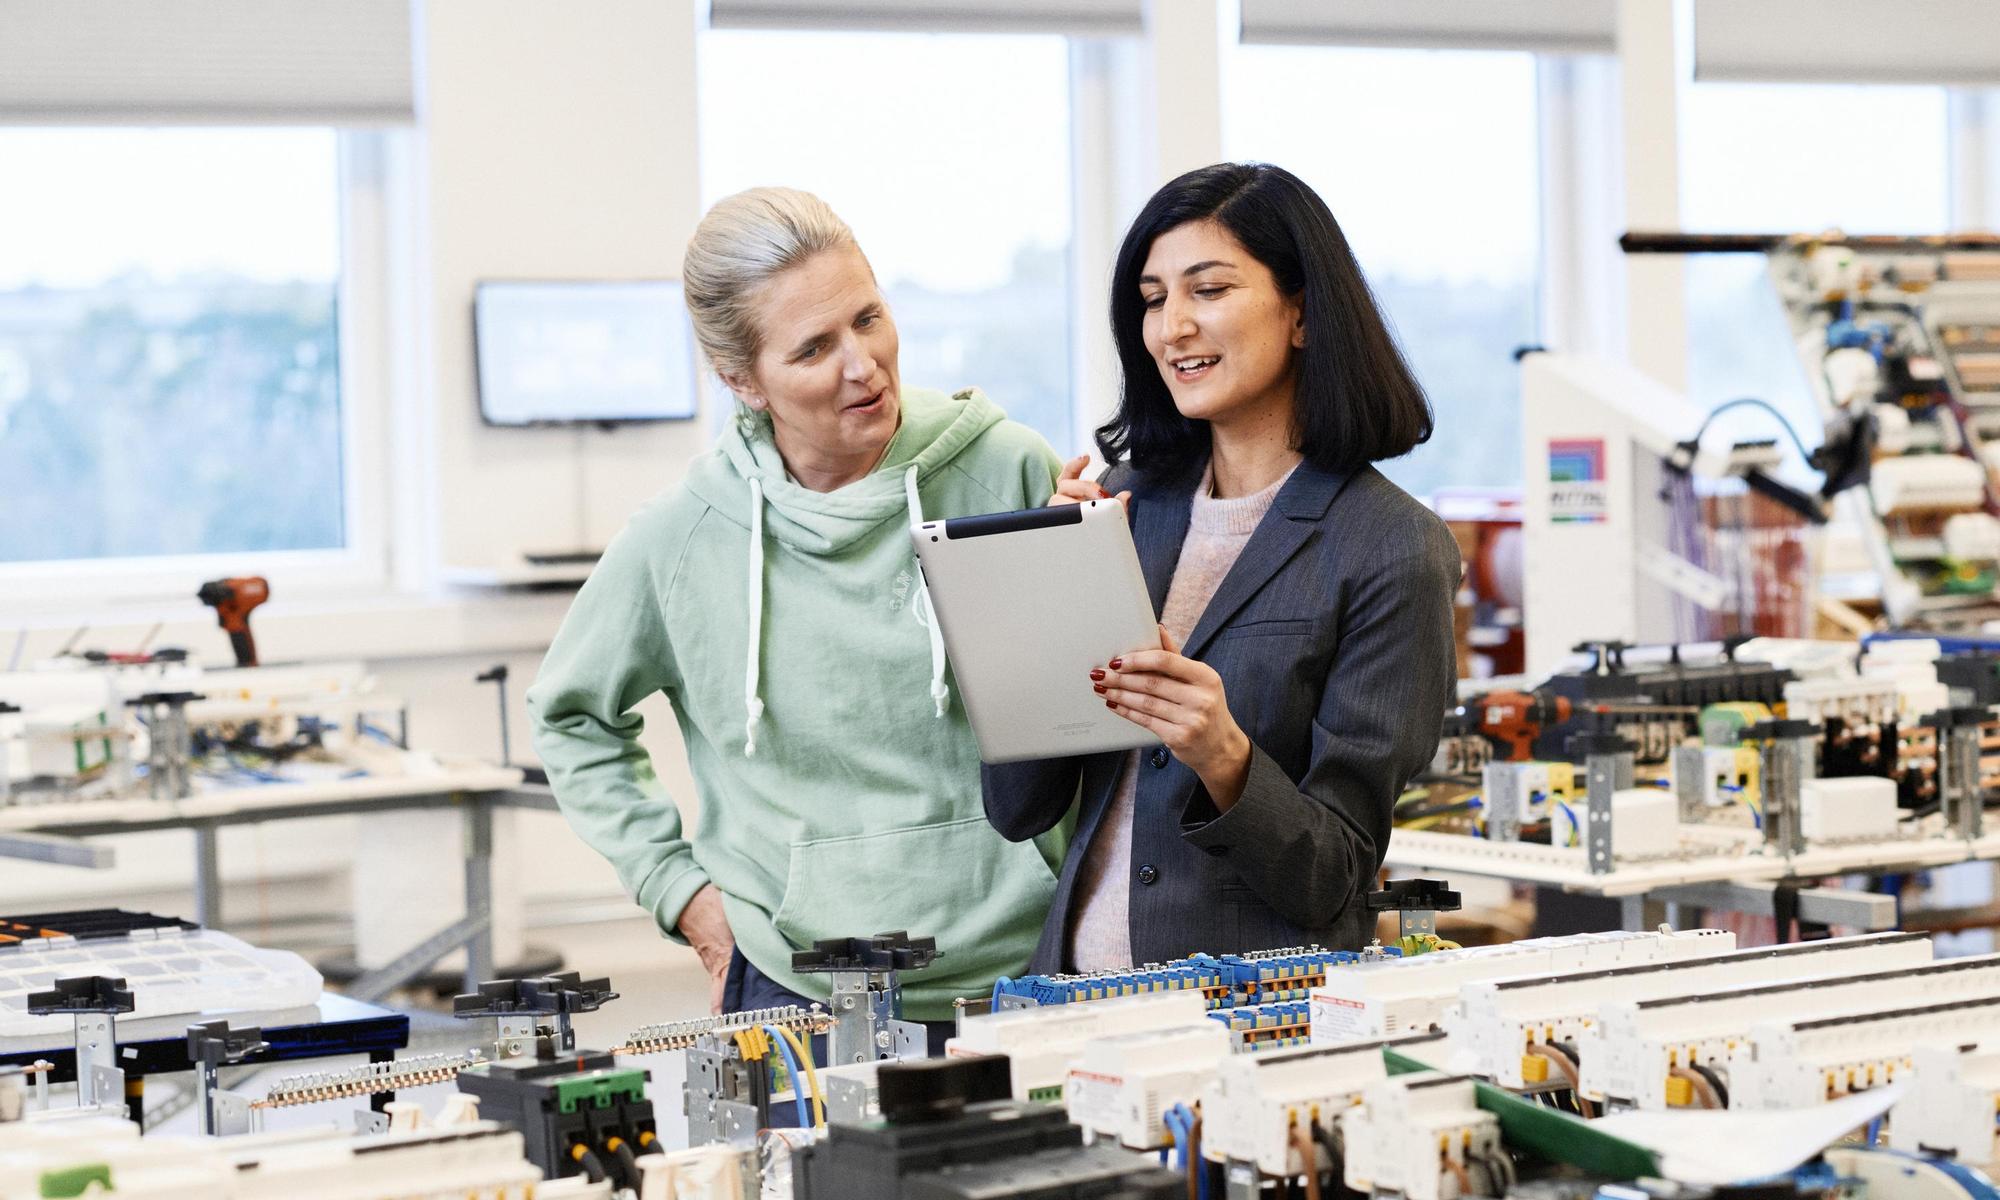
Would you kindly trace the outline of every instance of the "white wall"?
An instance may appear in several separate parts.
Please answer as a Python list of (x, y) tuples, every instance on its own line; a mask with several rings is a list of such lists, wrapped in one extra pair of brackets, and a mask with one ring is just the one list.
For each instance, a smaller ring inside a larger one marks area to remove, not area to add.
[[(433, 496), (436, 518), (436, 548), (416, 558), (476, 566), (516, 561), (521, 548), (603, 544), (643, 500), (677, 481), (706, 440), (702, 421), (597, 433), (486, 429), (477, 418), (470, 326), (472, 285), (485, 278), (618, 278), (678, 276), (681, 251), (699, 216), (694, 77), (696, 6), (693, 0), (428, 0), (418, 5), (423, 60), (422, 131), (406, 136), (407, 211), (388, 215), (407, 307), (390, 297), (392, 360), (414, 376), (390, 417), (392, 441), (408, 456), (412, 444), (435, 455)], [(424, 749), (498, 756), (493, 690), (471, 677), (499, 660), (510, 664), (515, 756), (532, 760), (522, 698), (571, 594), (454, 592), (372, 598), (276, 598), (252, 618), (266, 662), (363, 658), (384, 689), (409, 699), (413, 741)], [(458, 911), (457, 826), (448, 813), (293, 822), (224, 831), (222, 850), (227, 923), (252, 931), (264, 914), (347, 910), (353, 875), (371, 901), (360, 934), (377, 959)], [(109, 873), (0, 862), (0, 908), (16, 910), (80, 902), (190, 907), (191, 837), (168, 832), (115, 839), (121, 864)], [(613, 873), (551, 814), (522, 814), (501, 823), (495, 877), (503, 900), (500, 947), (519, 942), (523, 902), (619, 894)], [(228, 662), (228, 648), (211, 615), (191, 602), (93, 614), (92, 644), (133, 646), (163, 617), (156, 644), (186, 644), (212, 662)], [(661, 776), (678, 798), (691, 795), (671, 715), (656, 701), (646, 741), (659, 749)], [(28, 662), (54, 652), (78, 623), (68, 612), (33, 621), (23, 653)], [(573, 515), (579, 475), (587, 485), (588, 512), (580, 530)]]
[(447, 565), (516, 564), (521, 550), (603, 545), (642, 500), (680, 479), (686, 462), (704, 443), (702, 420), (599, 431), (492, 429), (478, 421), (470, 321), (473, 285), (484, 278), (612, 279), (678, 277), (683, 248), (699, 217), (694, 79), (696, 14), (694, 0), (601, 0), (553, 5), (539, 0), (432, 0), (421, 6), (426, 64), (421, 100), (427, 284), (432, 355), (428, 374), (437, 427), (441, 554)]

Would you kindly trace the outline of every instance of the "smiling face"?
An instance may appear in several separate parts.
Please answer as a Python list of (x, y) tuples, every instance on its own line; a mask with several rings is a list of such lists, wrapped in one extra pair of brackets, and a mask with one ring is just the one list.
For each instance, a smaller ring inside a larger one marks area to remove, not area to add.
[(769, 279), (751, 303), (760, 346), (747, 375), (725, 375), (724, 380), (748, 407), (769, 413), (778, 450), (793, 478), (813, 490), (829, 491), (867, 475), (878, 461), (899, 426), (898, 334), (867, 260), (855, 245), (822, 251)]
[(1137, 282), (1144, 307), (1142, 330), (1145, 346), (1154, 359), (1181, 415), (1219, 425), (1290, 421), (1296, 385), (1297, 352), (1305, 343), (1299, 299), (1282, 294), (1271, 272), (1217, 221), (1205, 220), (1179, 225), (1155, 238)]

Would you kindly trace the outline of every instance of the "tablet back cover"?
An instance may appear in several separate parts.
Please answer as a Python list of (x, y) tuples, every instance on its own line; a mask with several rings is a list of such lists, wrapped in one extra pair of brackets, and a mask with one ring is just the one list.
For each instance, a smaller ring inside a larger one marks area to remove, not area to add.
[(1122, 506), (1114, 500), (1098, 501), (926, 523), (911, 530), (960, 694), (986, 762), (994, 763), (1159, 745), (1157, 736), (1113, 713), (1092, 689), (1088, 672), (1123, 652), (1159, 646), (1156, 620)]

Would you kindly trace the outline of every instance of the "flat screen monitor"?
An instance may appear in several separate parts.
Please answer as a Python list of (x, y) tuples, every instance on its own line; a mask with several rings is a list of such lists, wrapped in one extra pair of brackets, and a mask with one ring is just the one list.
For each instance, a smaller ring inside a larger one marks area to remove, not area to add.
[(694, 418), (697, 410), (697, 386), (692, 334), (679, 281), (489, 281), (477, 285), (473, 304), (478, 396), (482, 417), (490, 425), (612, 424)]

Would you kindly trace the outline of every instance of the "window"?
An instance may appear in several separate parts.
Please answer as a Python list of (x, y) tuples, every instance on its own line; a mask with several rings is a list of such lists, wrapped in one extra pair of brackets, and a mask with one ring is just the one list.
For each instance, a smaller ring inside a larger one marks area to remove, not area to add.
[(1072, 446), (1069, 269), (1071, 191), (1068, 41), (1060, 36), (736, 31), (703, 33), (700, 66), (701, 160), (704, 204), (756, 185), (805, 188), (826, 200), (852, 226), (890, 301), (900, 336), (900, 374), (906, 384), (950, 390), (977, 384), (1011, 416), (1038, 430), (1061, 452)]
[(1521, 469), (1518, 373), (1512, 352), (1538, 340), (1539, 202), (1535, 61), (1530, 53), (1395, 50), (1249, 45), (1237, 48), (1227, 87), (1223, 134), (1230, 159), (1268, 161), (1295, 172), (1318, 191), (1339, 221), (1437, 414), (1434, 439), (1403, 459), (1378, 464), (1391, 478), (1418, 496), (1457, 486), (1519, 486)]
[(341, 258), (337, 142), (333, 130), (110, 130), (51, 128), (0, 131), (0, 309), (0, 563), (15, 563), (341, 548), (347, 539), (336, 308)]
[[(1697, 232), (1770, 233), (1818, 232), (1834, 226), (1856, 234), (1939, 233), (1948, 229), (1950, 179), (1945, 91), (1918, 87), (1696, 83), (1685, 89), (1682, 107), (1681, 201), (1684, 227)], [(1687, 260), (1690, 396), (1706, 408), (1739, 396), (1756, 396), (1777, 406), (1813, 446), (1820, 423), (1782, 307), (1766, 276), (1764, 255), (1695, 255)], [(1767, 420), (1750, 413), (1737, 423), (1728, 415), (1716, 424), (1730, 436), (1774, 436)]]

